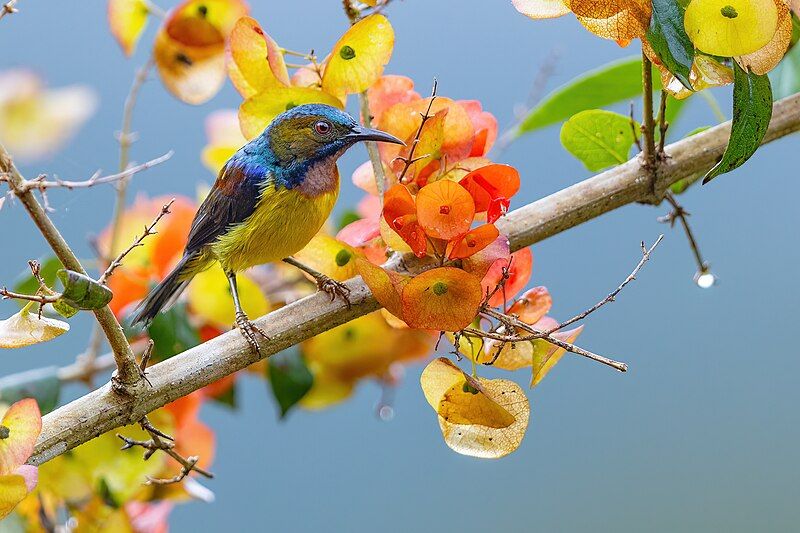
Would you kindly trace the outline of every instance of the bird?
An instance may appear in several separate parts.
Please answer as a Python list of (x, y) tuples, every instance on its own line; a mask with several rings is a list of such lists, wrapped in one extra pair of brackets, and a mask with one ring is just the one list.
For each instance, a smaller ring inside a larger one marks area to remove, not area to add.
[(195, 275), (219, 264), (228, 278), (235, 311), (235, 324), (253, 350), (260, 353), (257, 337), (269, 338), (263, 330), (251, 322), (241, 305), (237, 285), (237, 273), (252, 266), (272, 262), (283, 261), (303, 270), (315, 279), (319, 289), (329, 293), (332, 299), (339, 295), (349, 303), (347, 287), (303, 264), (292, 257), (309, 243), (327, 220), (338, 197), (339, 185), (338, 159), (347, 150), (362, 140), (404, 144), (400, 139), (383, 131), (362, 126), (345, 111), (323, 104), (305, 104), (296, 106), (278, 115), (261, 134), (236, 151), (222, 167), (209, 193), (195, 214), (183, 255), (174, 268), (142, 301), (133, 312), (131, 326), (147, 326), (160, 312), (168, 309), (177, 299)]

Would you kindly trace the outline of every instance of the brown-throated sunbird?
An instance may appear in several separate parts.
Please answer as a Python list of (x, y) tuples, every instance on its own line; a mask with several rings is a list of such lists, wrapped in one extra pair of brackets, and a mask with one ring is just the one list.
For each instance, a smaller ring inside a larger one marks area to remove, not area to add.
[(147, 325), (156, 315), (174, 302), (193, 277), (218, 262), (228, 278), (236, 313), (236, 324), (254, 351), (259, 351), (256, 333), (266, 338), (265, 333), (251, 322), (243, 310), (238, 296), (236, 273), (254, 265), (283, 260), (311, 274), (321, 290), (347, 298), (347, 287), (297, 262), (290, 257), (301, 250), (320, 229), (330, 214), (338, 195), (339, 177), (336, 161), (345, 151), (359, 141), (378, 141), (403, 144), (401, 140), (385, 132), (360, 126), (349, 114), (333, 107), (319, 104), (307, 104), (295, 107), (281, 114), (257, 137), (238, 150), (224, 165), (210, 191), (195, 215), (183, 256), (172, 271), (141, 303), (134, 313), (131, 323)]

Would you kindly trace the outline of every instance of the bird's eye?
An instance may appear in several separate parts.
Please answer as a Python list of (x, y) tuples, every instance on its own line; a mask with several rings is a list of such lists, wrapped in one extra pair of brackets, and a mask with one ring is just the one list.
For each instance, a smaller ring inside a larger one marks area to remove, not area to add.
[(332, 125), (326, 121), (322, 120), (314, 123), (314, 129), (316, 133), (322, 136), (328, 135), (332, 130)]

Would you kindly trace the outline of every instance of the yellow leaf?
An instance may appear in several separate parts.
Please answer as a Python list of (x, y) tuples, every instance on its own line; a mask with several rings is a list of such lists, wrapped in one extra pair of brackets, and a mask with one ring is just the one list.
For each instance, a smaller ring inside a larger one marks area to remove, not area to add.
[(325, 91), (336, 96), (344, 103), (347, 94), (359, 93), (366, 90), (380, 77), (391, 56), (394, 44), (394, 31), (387, 18), (380, 14), (375, 14), (364, 18), (352, 26), (337, 42), (333, 48), (323, 76), (322, 86)]
[[(539, 384), (547, 374), (558, 362), (567, 351), (563, 348), (559, 347), (543, 339), (532, 340), (533, 349), (532, 358), (532, 376), (530, 385), (532, 388)], [(553, 337), (564, 342), (573, 343), (583, 330), (583, 325), (572, 330), (552, 333)]]
[(208, 142), (201, 154), (201, 158), (204, 165), (216, 175), (225, 163), (237, 150), (247, 142), (241, 133), (237, 111), (225, 109), (213, 112), (206, 118), (205, 125)]
[(146, 25), (149, 13), (149, 10), (144, 0), (109, 0), (108, 5), (108, 19), (110, 28), (113, 35), (118, 42), (126, 56), (130, 56), (133, 52), (140, 37)]
[(33, 302), (32, 302), (10, 318), (0, 321), (0, 348), (18, 348), (48, 341), (69, 331), (69, 324), (60, 320), (52, 319), (43, 316), (39, 318), (37, 314), (30, 312)]
[[(211, 268), (195, 276), (188, 288), (188, 302), (192, 309), (197, 315), (215, 326), (222, 328), (230, 328), (235, 322), (235, 310), (228, 280), (221, 268)], [(253, 319), (266, 314), (269, 309), (269, 303), (258, 285), (251, 279), (245, 275), (240, 274), (237, 278), (238, 291), (243, 309)]]
[(0, 424), (0, 475), (10, 474), (15, 472), (17, 468), (27, 461), (34, 449), (35, 444), (41, 430), (41, 415), (36, 399), (27, 398), (18, 401), (11, 405), (5, 413)]
[(28, 495), (28, 489), (25, 482), (25, 478), (21, 475), (5, 475), (0, 477), (0, 519), (4, 518), (13, 511), (16, 506)]
[(235, 25), (229, 38), (228, 51), (231, 59), (228, 64), (228, 69), (231, 80), (236, 88), (244, 98), (248, 98), (266, 89), (277, 86), (289, 86), (289, 77), (284, 58), (277, 44), (270, 36), (265, 33), (256, 20), (249, 17), (242, 17)]
[(342, 402), (352, 395), (354, 388), (354, 382), (350, 380), (343, 380), (326, 370), (325, 366), (317, 362), (309, 362), (309, 369), (314, 376), (312, 388), (303, 396), (299, 403), (304, 408), (310, 410), (320, 410)]
[(698, 49), (708, 54), (726, 57), (746, 55), (757, 51), (769, 43), (775, 34), (778, 22), (778, 11), (774, 0), (692, 0), (686, 11), (684, 23), (687, 34)]
[(305, 87), (274, 87), (245, 100), (239, 108), (239, 117), (242, 134), (249, 140), (261, 134), (273, 119), (283, 112), (299, 105), (310, 103), (320, 103), (342, 108), (342, 103), (335, 97), (323, 91)]

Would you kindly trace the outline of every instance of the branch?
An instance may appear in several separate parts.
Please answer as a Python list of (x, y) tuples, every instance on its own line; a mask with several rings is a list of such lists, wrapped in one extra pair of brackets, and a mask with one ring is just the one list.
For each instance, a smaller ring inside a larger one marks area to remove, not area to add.
[(145, 226), (142, 235), (135, 238), (133, 243), (129, 247), (123, 251), (110, 263), (108, 267), (98, 280), (99, 283), (106, 284), (107, 280), (113, 273), (115, 269), (121, 266), (123, 259), (134, 249), (143, 245), (144, 239), (158, 232), (153, 230), (160, 220), (166, 215), (170, 213), (169, 209), (176, 199), (172, 198), (168, 203), (162, 206), (161, 210), (149, 226)]
[(18, 0), (10, 0), (4, 4), (0, 10), (0, 20), (7, 15), (13, 14), (19, 11), (15, 6)]
[[(5, 172), (5, 178), (12, 192), (18, 197), (62, 264), (67, 269), (86, 274), (85, 270), (59, 231), (48, 216), (42, 206), (36, 199), (30, 189), (24, 189), (25, 180), (16, 167), (4, 147), (0, 143), (0, 172)], [(93, 312), (109, 342), (117, 364), (117, 374), (113, 380), (115, 392), (128, 396), (134, 393), (142, 381), (134, 356), (120, 325), (110, 308), (106, 306)]]
[[(339, 300), (331, 302), (326, 294), (316, 293), (275, 311), (254, 321), (271, 339), (261, 343), (261, 356), (253, 353), (244, 338), (236, 331), (229, 332), (150, 367), (148, 375), (153, 387), (143, 389), (135, 399), (113, 393), (112, 386), (108, 384), (46, 415), (43, 419), (43, 428), (30, 463), (38, 465), (103, 433), (138, 420), (148, 413), (210, 383), (244, 368), (263, 357), (273, 354), (318, 334), (378, 309), (379, 305), (361, 280), (355, 277), (346, 283), (350, 290), (351, 307)], [(497, 222), (500, 231), (508, 236), (513, 250), (528, 246), (627, 204), (653, 201), (652, 184), (637, 158), (513, 211)], [(667, 157), (658, 178), (658, 185), (665, 187), (681, 179), (696, 181), (722, 156), (730, 134), (730, 123), (726, 123), (665, 147)], [(768, 142), (800, 130), (800, 93), (776, 102), (771, 124), (764, 141)], [(408, 260), (412, 268), (418, 262)]]

